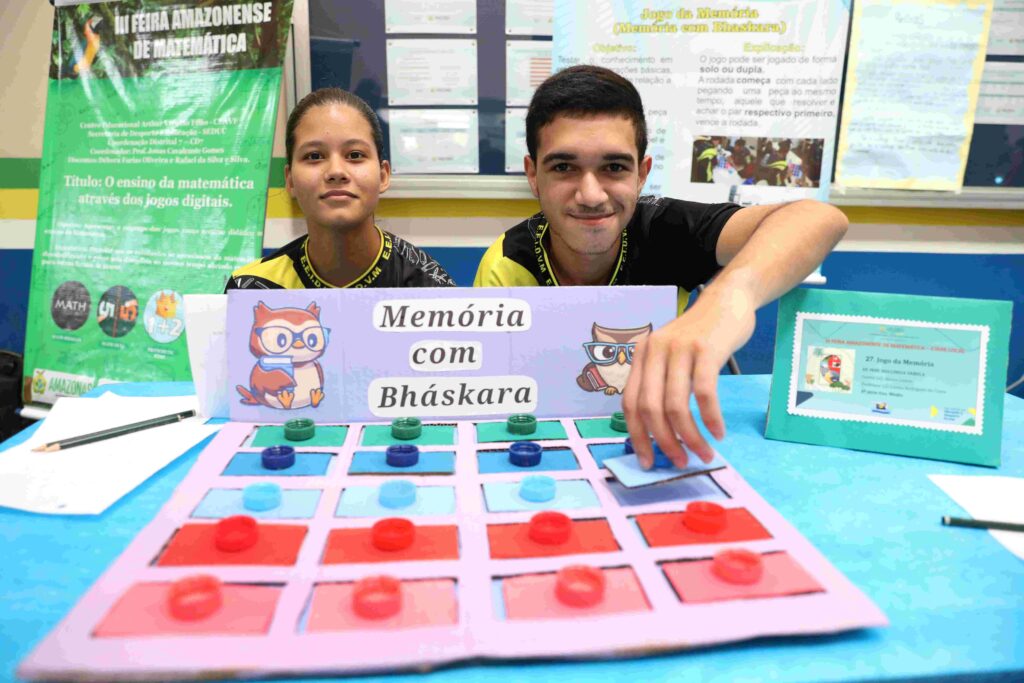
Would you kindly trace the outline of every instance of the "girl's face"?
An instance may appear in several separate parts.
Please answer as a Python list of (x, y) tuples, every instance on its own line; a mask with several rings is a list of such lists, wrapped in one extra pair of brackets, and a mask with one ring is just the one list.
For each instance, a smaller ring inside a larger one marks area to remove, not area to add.
[(357, 110), (339, 103), (331, 103), (310, 108), (303, 116), (295, 129), (293, 157), (285, 168), (286, 188), (302, 209), (311, 230), (319, 228), (339, 230), (349, 230), (373, 224), (373, 216), (379, 197), (390, 186), (390, 167), (387, 161), (380, 162), (374, 144), (371, 126)]

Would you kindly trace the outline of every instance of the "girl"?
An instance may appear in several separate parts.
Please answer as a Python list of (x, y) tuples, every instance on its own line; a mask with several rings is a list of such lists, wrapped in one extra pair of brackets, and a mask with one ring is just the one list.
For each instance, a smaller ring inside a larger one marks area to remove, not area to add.
[(272, 254), (232, 272), (225, 289), (364, 287), (423, 287), (456, 286), (445, 270), (427, 253), (375, 225), (374, 214), (380, 195), (390, 187), (390, 162), (382, 158), (383, 134), (377, 116), (361, 98), (338, 88), (325, 88), (310, 93), (297, 104), (286, 124), (286, 190), (297, 201), (306, 218), (307, 234), (289, 243)]

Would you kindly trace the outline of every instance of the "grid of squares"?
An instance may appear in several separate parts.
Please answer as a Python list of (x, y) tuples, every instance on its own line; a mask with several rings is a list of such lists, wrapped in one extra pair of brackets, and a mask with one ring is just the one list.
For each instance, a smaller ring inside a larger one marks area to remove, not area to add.
[[(238, 666), (250, 672), (363, 671), (430, 665), (474, 657), (584, 656), (626, 650), (672, 649), (773, 634), (830, 631), (885, 623), (882, 615), (730, 468), (653, 487), (626, 491), (599, 462), (622, 452), (624, 434), (610, 430), (608, 418), (542, 420), (542, 434), (561, 438), (537, 440), (565, 469), (535, 469), (556, 481), (557, 499), (549, 504), (524, 502), (515, 492), (530, 469), (493, 466), (498, 456), (517, 437), (496, 441), (502, 421), (424, 424), (420, 462), (441, 463), (420, 472), (382, 466), (380, 456), (389, 441), (386, 425), (318, 426), (318, 441), (296, 444), (296, 474), (258, 470), (243, 464), (259, 455), (268, 428), (239, 423), (226, 424), (161, 512), (28, 662), (49, 673), (95, 664), (114, 676), (165, 669), (187, 677)], [(215, 575), (225, 584), (224, 605), (244, 591), (246, 608), (219, 621), (149, 620), (173, 581), (199, 573)], [(246, 485), (273, 480), (283, 488), (282, 513), (260, 520), (260, 547), (228, 555), (211, 548), (214, 522), (229, 514), (254, 514), (240, 508), (241, 491)], [(708, 580), (710, 559), (719, 550), (738, 545), (762, 555), (771, 581), (743, 588)], [(387, 619), (364, 619), (353, 611), (352, 592), (356, 581), (384, 573), (402, 581), (403, 609)], [(590, 608), (571, 607), (554, 599), (556, 571), (578, 563), (600, 568), (606, 580), (605, 600)], [(735, 535), (713, 540), (681, 533), (680, 513), (691, 500), (714, 500), (727, 508)], [(574, 544), (546, 550), (526, 538), (527, 523), (537, 510), (554, 509), (574, 518)], [(368, 542), (371, 525), (384, 516), (409, 517), (418, 527), (414, 546), (386, 558)], [(399, 478), (417, 483), (417, 500), (412, 508), (387, 509), (375, 499), (381, 485)], [(189, 656), (162, 654), (151, 635), (176, 634)], [(59, 662), (46, 658), (54, 637), (78, 656)], [(240, 647), (238, 634), (253, 634), (277, 645), (271, 648)], [(133, 663), (116, 661), (124, 639), (133, 641)], [(116, 670), (100, 665), (103, 656), (115, 658)]]

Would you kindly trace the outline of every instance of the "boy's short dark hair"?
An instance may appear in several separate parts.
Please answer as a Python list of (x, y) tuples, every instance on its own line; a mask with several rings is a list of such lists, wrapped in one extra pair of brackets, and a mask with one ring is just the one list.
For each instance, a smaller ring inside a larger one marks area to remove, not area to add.
[(613, 71), (602, 67), (590, 65), (579, 65), (564, 69), (552, 75), (539, 86), (532, 97), (526, 117), (526, 138), (529, 155), (535, 162), (541, 127), (550, 123), (559, 115), (582, 118), (588, 116), (606, 114), (619, 114), (629, 119), (633, 124), (639, 160), (644, 158), (647, 145), (647, 130), (641, 96), (631, 82)]
[(337, 87), (329, 87), (316, 90), (308, 94), (299, 101), (288, 117), (286, 128), (286, 155), (287, 163), (291, 164), (294, 147), (295, 131), (305, 114), (314, 107), (330, 104), (339, 104), (353, 108), (366, 120), (371, 129), (378, 159), (383, 161), (383, 133), (379, 119), (371, 107), (361, 97)]

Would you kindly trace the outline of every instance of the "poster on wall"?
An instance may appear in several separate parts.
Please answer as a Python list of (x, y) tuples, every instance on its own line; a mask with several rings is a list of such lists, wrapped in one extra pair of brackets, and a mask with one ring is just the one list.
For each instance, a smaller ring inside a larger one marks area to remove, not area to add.
[(644, 100), (653, 167), (644, 192), (708, 202), (733, 201), (744, 205), (810, 198), (827, 200), (834, 149), (849, 16), (849, 0), (755, 0), (741, 4), (712, 0), (693, 5), (649, 0), (599, 0), (589, 3), (555, 0), (553, 71), (581, 63), (605, 66), (633, 81)]
[(183, 298), (184, 294), (222, 291), (228, 273), (257, 257), (261, 251), (270, 161), (283, 58), (290, 24), (292, 0), (193, 3), (182, 0), (128, 0), (57, 6), (55, 13), (26, 341), (25, 400), (50, 404), (62, 395), (77, 395), (107, 381), (188, 380)]

